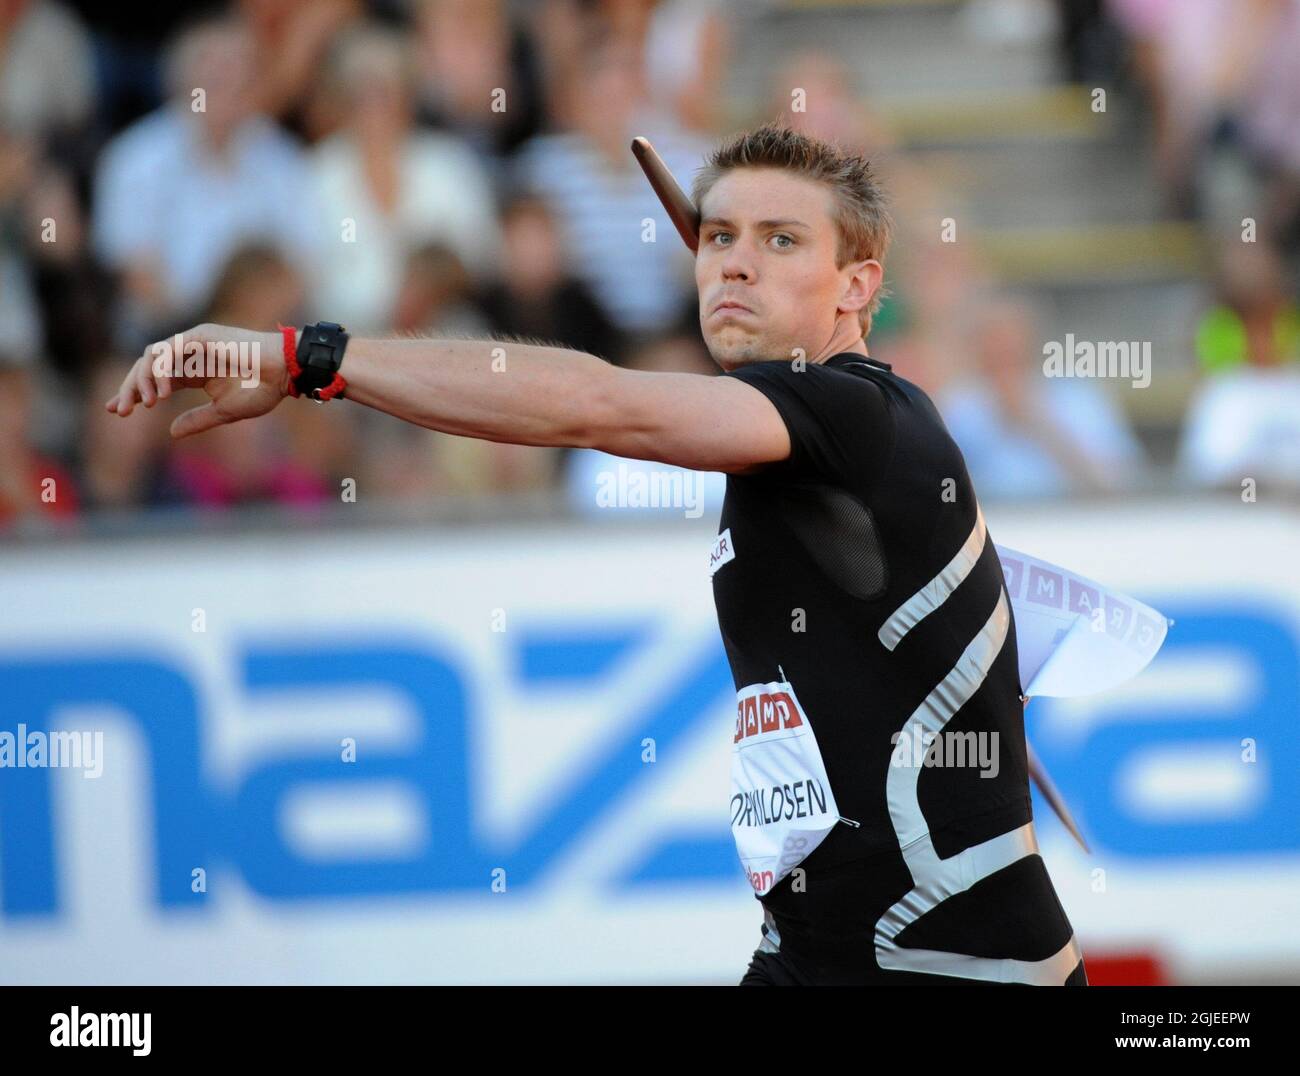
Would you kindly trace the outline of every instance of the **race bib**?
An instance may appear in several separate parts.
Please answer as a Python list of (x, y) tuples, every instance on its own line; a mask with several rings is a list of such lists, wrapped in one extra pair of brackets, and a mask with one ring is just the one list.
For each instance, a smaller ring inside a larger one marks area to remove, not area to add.
[(709, 573), (711, 577), (721, 567), (736, 557), (729, 527), (718, 535), (710, 552), (709, 565)]
[(762, 896), (772, 889), (821, 843), (840, 818), (813, 730), (788, 681), (748, 685), (738, 692), (731, 772), (731, 827), (741, 861), (755, 893)]

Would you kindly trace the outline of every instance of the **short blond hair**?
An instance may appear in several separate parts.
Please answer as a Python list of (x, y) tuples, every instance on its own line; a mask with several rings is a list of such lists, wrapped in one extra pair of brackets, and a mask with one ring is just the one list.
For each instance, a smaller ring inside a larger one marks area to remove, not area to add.
[[(706, 194), (727, 171), (738, 168), (776, 167), (829, 185), (834, 197), (833, 219), (837, 229), (836, 268), (842, 268), (851, 262), (874, 259), (883, 265), (893, 232), (893, 221), (886, 205), (884, 193), (864, 157), (843, 150), (835, 144), (801, 133), (774, 121), (735, 136), (715, 149), (693, 179), (692, 196), (697, 208)], [(887, 292), (882, 282), (869, 303), (858, 312), (864, 339), (869, 334), (873, 318)]]

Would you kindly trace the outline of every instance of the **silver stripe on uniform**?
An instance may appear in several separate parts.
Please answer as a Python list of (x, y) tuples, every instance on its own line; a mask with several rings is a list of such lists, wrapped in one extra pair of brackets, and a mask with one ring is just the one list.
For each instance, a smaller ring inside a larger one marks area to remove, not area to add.
[(986, 528), (982, 511), (977, 501), (977, 512), (975, 526), (962, 547), (939, 574), (899, 607), (885, 622), (878, 633), (880, 641), (891, 652), (911, 629), (945, 602), (970, 573), (981, 554), (985, 544)]
[(766, 929), (763, 933), (763, 938), (758, 947), (759, 951), (774, 953), (779, 952), (780, 936), (771, 912), (764, 907), (764, 922)]
[[(1002, 588), (991, 616), (951, 670), (908, 719), (898, 739), (886, 781), (888, 807), (901, 850), (913, 879), (913, 889), (883, 914), (875, 926), (876, 957), (881, 968), (986, 980), (1042, 985), (1061, 985), (1083, 957), (1074, 934), (1056, 954), (1039, 961), (979, 957), (956, 953), (899, 947), (895, 939), (904, 928), (950, 897), (968, 889), (978, 881), (1038, 850), (1032, 822), (994, 837), (946, 859), (939, 859), (919, 804), (918, 788), (921, 769), (900, 755), (926, 731), (938, 735), (953, 716), (977, 692), (1002, 649), (1011, 623), (1006, 591)], [(975, 532), (983, 532), (980, 518)]]

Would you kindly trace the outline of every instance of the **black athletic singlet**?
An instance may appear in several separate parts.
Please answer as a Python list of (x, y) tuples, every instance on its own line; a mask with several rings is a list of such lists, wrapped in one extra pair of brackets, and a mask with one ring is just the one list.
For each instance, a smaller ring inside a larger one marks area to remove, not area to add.
[(730, 475), (710, 567), (720, 628), (737, 690), (730, 818), (742, 864), (766, 913), (757, 961), (780, 958), (793, 981), (838, 982), (978, 980), (1046, 984), (1083, 981), (1081, 953), (1037, 850), (1031, 812), (1014, 621), (1000, 563), (960, 453), (928, 395), (877, 360), (843, 352), (821, 363), (759, 362), (727, 373), (764, 393), (785, 420), (792, 446), (791, 457), (747, 475)]

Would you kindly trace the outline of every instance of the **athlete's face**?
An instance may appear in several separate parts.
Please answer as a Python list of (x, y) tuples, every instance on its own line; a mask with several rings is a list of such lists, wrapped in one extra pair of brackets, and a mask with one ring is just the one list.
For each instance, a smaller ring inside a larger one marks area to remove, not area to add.
[(803, 357), (813, 363), (843, 350), (862, 349), (858, 313), (881, 283), (882, 269), (874, 259), (836, 267), (837, 230), (832, 215), (834, 194), (826, 185), (778, 168), (736, 168), (725, 173), (702, 199), (700, 240), (695, 265), (701, 329), (711, 355), (725, 371), (752, 362)]

